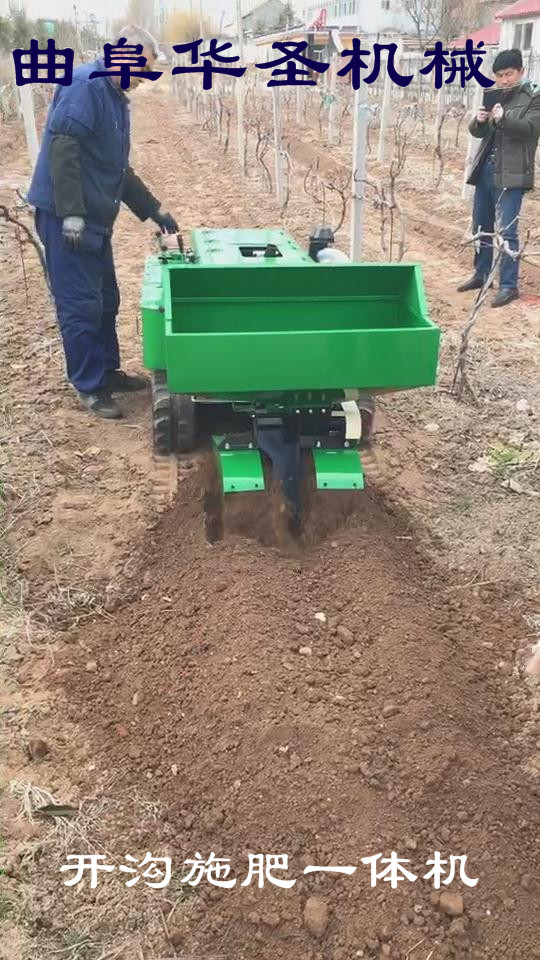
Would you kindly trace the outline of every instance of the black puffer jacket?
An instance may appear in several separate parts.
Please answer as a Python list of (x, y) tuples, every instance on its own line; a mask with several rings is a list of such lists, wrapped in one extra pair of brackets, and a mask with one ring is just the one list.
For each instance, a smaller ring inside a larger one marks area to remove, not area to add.
[(467, 182), (473, 185), (477, 184), (481, 167), (494, 142), (495, 146), (495, 167), (494, 176), (495, 186), (500, 189), (515, 188), (529, 190), (534, 187), (535, 155), (540, 135), (540, 90), (531, 83), (523, 83), (504, 107), (504, 117), (500, 124), (496, 125), (490, 120), (481, 124), (474, 117), (469, 126), (472, 136), (482, 139), (482, 143), (477, 153)]

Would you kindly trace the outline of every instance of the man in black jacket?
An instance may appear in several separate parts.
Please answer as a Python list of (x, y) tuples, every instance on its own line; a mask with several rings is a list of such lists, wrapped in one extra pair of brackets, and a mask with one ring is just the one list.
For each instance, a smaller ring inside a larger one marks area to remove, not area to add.
[[(540, 133), (540, 91), (524, 79), (522, 56), (518, 49), (500, 51), (495, 58), (492, 69), (501, 95), (501, 102), (495, 104), (491, 110), (480, 109), (468, 127), (472, 135), (482, 140), (467, 182), (475, 186), (473, 225), (474, 232), (494, 233), (496, 218), (509, 251), (519, 251), (518, 222), (524, 192), (532, 189), (534, 185), (535, 155)], [(519, 297), (518, 281), (519, 260), (503, 252), (500, 263), (500, 288), (491, 305), (495, 307), (504, 306)], [(480, 289), (491, 272), (493, 260), (493, 245), (490, 238), (481, 239), (475, 258), (475, 271), (473, 277), (458, 287), (459, 291)]]
[[(129, 376), (120, 369), (119, 347), (116, 331), (116, 319), (120, 301), (111, 246), (112, 230), (122, 201), (142, 221), (152, 219), (164, 232), (175, 233), (179, 226), (170, 214), (161, 210), (159, 202), (129, 166), (130, 123), (128, 98), (121, 88), (121, 76), (110, 75), (100, 59), (75, 69), (71, 86), (58, 86), (48, 115), (41, 147), (27, 199), (36, 209), (36, 226), (43, 245), (65, 353), (68, 379), (77, 391), (83, 407), (94, 414), (108, 419), (121, 417), (123, 413), (111, 394), (144, 389), (147, 382), (141, 377)], [(141, 45), (146, 70), (150, 70), (160, 51), (153, 36), (140, 28), (128, 26), (119, 34), (130, 45)], [(142, 81), (131, 77), (129, 93)], [(105, 74), (90, 78), (91, 73)]]

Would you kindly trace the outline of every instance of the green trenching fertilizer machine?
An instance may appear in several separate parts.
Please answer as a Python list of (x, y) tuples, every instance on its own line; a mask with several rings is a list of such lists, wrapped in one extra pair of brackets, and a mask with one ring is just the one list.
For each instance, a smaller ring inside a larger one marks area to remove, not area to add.
[(362, 448), (371, 441), (375, 395), (436, 384), (440, 331), (428, 318), (420, 266), (406, 263), (352, 263), (333, 247), (334, 237), (327, 227), (313, 232), (308, 250), (304, 250), (282, 229), (195, 229), (188, 249), (179, 235), (177, 249), (161, 249), (147, 260), (141, 301), (144, 365), (152, 372), (154, 452), (159, 455), (188, 454), (200, 445), (204, 436), (212, 445), (222, 496), (251, 491), (256, 495), (278, 481), (294, 529), (302, 528), (302, 471), (310, 470), (318, 490), (363, 490)]

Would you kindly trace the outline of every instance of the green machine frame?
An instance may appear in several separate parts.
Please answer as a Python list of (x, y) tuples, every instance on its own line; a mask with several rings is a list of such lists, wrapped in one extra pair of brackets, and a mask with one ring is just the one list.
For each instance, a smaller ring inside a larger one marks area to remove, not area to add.
[(318, 263), (321, 250), (332, 250), (333, 236), (324, 228), (313, 234), (306, 252), (282, 229), (200, 229), (192, 231), (190, 248), (163, 250), (147, 259), (141, 301), (144, 362), (154, 379), (154, 446), (159, 453), (188, 452), (196, 446), (198, 414), (226, 405), (230, 417), (225, 428), (210, 428), (219, 459), (223, 490), (228, 493), (266, 489), (261, 453), (274, 464), (290, 502), (298, 508), (298, 476), (301, 450), (311, 450), (318, 489), (363, 489), (364, 481), (360, 449), (371, 437), (375, 395), (382, 393), (431, 386), (436, 382), (440, 331), (429, 319), (420, 266), (413, 263), (358, 264), (347, 262)]

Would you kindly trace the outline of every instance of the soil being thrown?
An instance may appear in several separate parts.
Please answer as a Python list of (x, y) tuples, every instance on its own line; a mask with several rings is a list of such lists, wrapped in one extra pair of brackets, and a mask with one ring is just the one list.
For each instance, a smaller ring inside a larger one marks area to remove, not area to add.
[[(202, 455), (199, 475), (203, 498), (206, 539), (212, 544), (230, 535), (248, 538), (266, 547), (276, 547), (283, 553), (290, 555), (301, 555), (304, 551), (327, 538), (343, 522), (362, 507), (356, 490), (322, 491), (317, 488), (311, 451), (303, 451), (299, 468), (298, 515), (287, 500), (275, 470), (263, 454), (264, 491), (247, 493), (237, 493), (227, 496), (223, 494), (221, 475), (216, 454), (210, 448)], [(371, 463), (377, 459), (370, 453)]]
[[(196, 909), (176, 913), (177, 936), (187, 952), (246, 958), (406, 957), (416, 942), (426, 941), (422, 957), (504, 957), (513, 960), (537, 956), (538, 785), (525, 770), (533, 732), (526, 732), (511, 680), (493, 669), (508, 643), (508, 630), (519, 636), (520, 617), (497, 611), (487, 589), (474, 597), (438, 580), (402, 533), (401, 521), (363, 493), (361, 509), (327, 539), (291, 556), (236, 536), (210, 546), (204, 534), (198, 472), (193, 469), (174, 508), (159, 522), (141, 553), (139, 596), (116, 613), (113, 623), (97, 622), (82, 632), (79, 649), (68, 646), (60, 664), (67, 719), (81, 723), (93, 757), (89, 781), (127, 797), (135, 787), (163, 805), (163, 818), (142, 829), (126, 805), (109, 848), (118, 855), (167, 849), (179, 877), (188, 873), (182, 862), (198, 855), (228, 858), (236, 887), (223, 890), (204, 881), (196, 888)], [(435, 852), (468, 856), (466, 873), (479, 881), (473, 888), (456, 879), (449, 890), (463, 894), (464, 914), (447, 915), (431, 882), (422, 879)], [(419, 880), (370, 887), (369, 867), (360, 858), (396, 851)], [(288, 890), (268, 882), (243, 886), (250, 854), (289, 855), (289, 868), (273, 875), (298, 881)], [(358, 865), (354, 876), (302, 872), (309, 865)], [(306, 908), (307, 899), (315, 894), (323, 903)], [(85, 667), (90, 657), (98, 667), (90, 673)], [(315, 925), (310, 910), (322, 911)]]

